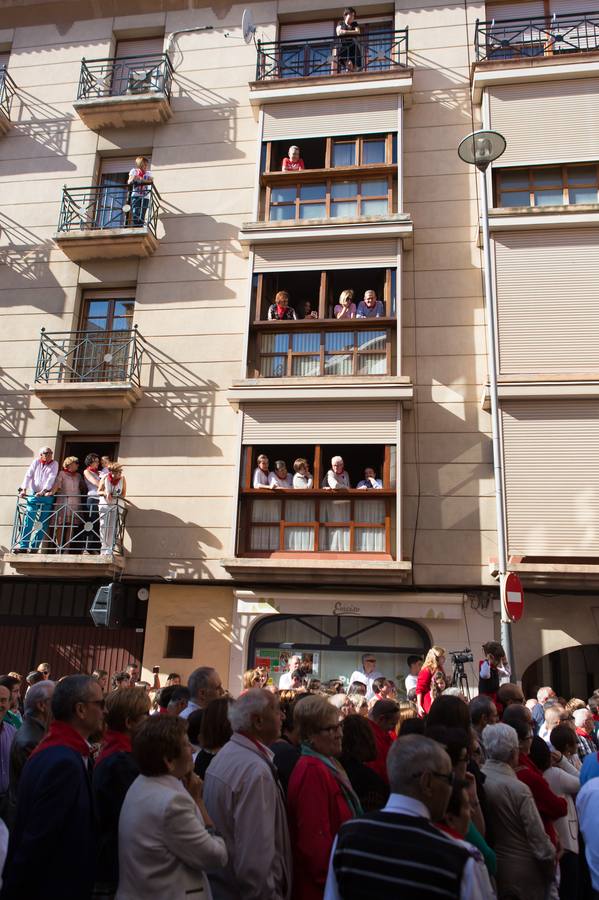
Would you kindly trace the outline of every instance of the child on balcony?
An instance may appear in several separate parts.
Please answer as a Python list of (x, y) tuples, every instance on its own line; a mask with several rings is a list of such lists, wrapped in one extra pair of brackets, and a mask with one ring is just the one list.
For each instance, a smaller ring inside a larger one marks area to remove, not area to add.
[(151, 185), (153, 184), (153, 177), (149, 167), (149, 160), (143, 156), (138, 156), (135, 161), (136, 166), (130, 170), (127, 184), (131, 191), (131, 200), (132, 222), (133, 226), (138, 227), (144, 225), (145, 216), (149, 205)]
[(300, 148), (295, 145), (289, 146), (288, 156), (283, 159), (281, 168), (283, 172), (295, 172), (304, 170), (304, 162), (301, 158), (300, 153)]

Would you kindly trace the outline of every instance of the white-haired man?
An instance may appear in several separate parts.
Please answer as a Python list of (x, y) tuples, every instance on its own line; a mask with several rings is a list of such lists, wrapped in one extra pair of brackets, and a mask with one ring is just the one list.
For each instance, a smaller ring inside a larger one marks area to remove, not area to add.
[[(333, 456), (331, 460), (331, 468), (327, 473), (322, 483), (323, 489), (340, 490), (345, 490), (351, 487), (349, 475), (345, 469), (344, 464), (344, 459), (340, 456)], [(339, 522), (343, 519), (337, 519)]]
[[(38, 551), (45, 533), (55, 499), (52, 490), (58, 474), (58, 464), (53, 458), (53, 450), (46, 446), (39, 449), (38, 457), (32, 461), (18, 490), (19, 497), (27, 497), (27, 503), (24, 521), (18, 545), (12, 549), (16, 553), (22, 552)], [(35, 524), (39, 518), (39, 527), (32, 536)]]
[(408, 735), (396, 741), (389, 752), (387, 764), (391, 792), (387, 805), (380, 811), (347, 821), (341, 828), (332, 849), (324, 900), (352, 900), (364, 897), (445, 897), (449, 900), (490, 900), (495, 897), (480, 855), (472, 846), (451, 839), (431, 823), (443, 820), (452, 793), (453, 775), (451, 760), (441, 744), (420, 735)]
[(358, 682), (366, 685), (366, 696), (369, 701), (374, 695), (373, 684), (376, 679), (383, 677), (382, 673), (377, 668), (377, 664), (376, 655), (372, 653), (366, 653), (361, 656), (362, 668), (354, 671), (350, 678), (349, 685)]
[(10, 756), (9, 793), (11, 806), (16, 807), (16, 801), (18, 785), (23, 768), (32, 752), (44, 737), (48, 730), (51, 718), (51, 702), (55, 687), (54, 681), (44, 680), (29, 688), (24, 701), (24, 714), (23, 721), (12, 743)]
[(281, 713), (278, 700), (269, 690), (254, 688), (242, 694), (228, 709), (233, 735), (211, 762), (205, 776), (204, 799), (208, 811), (227, 846), (229, 861), (224, 869), (208, 873), (214, 900), (287, 900), (291, 893), (291, 853), (284, 798), (273, 761), (274, 755), (267, 747), (281, 735)]
[(288, 665), (288, 671), (283, 673), (280, 677), (279, 682), (279, 690), (289, 690), (293, 688), (293, 676), (300, 668), (302, 659), (300, 655), (293, 655), (289, 658)]

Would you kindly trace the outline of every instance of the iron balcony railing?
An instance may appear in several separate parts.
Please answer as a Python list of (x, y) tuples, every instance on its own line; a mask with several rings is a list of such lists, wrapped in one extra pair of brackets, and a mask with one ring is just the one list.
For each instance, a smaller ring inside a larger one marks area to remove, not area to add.
[(4, 114), (6, 118), (10, 119), (12, 105), (17, 89), (15, 83), (9, 75), (5, 66), (0, 66), (0, 112)]
[(477, 61), (526, 58), (550, 55), (559, 55), (595, 51), (599, 49), (599, 13), (595, 12), (582, 13), (555, 14), (545, 17), (541, 16), (503, 19), (486, 21), (477, 20), (475, 31), (475, 49)]
[(56, 333), (48, 333), (42, 328), (35, 375), (35, 383), (55, 384), (60, 383), (132, 383), (139, 386), (143, 351), (137, 325), (130, 331), (80, 331)]
[(126, 500), (117, 496), (108, 503), (102, 503), (100, 498), (84, 494), (74, 495), (57, 494), (53, 496), (20, 496), (17, 501), (11, 546), (13, 552), (21, 553), (92, 554), (122, 554), (126, 513)]
[(396, 31), (371, 32), (349, 40), (336, 37), (270, 42), (257, 41), (257, 59), (256, 80), (279, 79), (333, 75), (349, 70), (356, 71), (379, 72), (407, 65), (408, 43), (408, 28)]
[(64, 186), (58, 228), (58, 233), (67, 233), (81, 231), (145, 227), (156, 237), (158, 220), (161, 209), (159, 193), (153, 184), (146, 186), (144, 194), (136, 195), (125, 184), (112, 184), (75, 188)]
[(173, 72), (171, 61), (167, 53), (117, 58), (109, 58), (97, 60), (82, 60), (77, 99), (82, 100), (107, 97), (155, 94), (165, 94), (170, 100)]

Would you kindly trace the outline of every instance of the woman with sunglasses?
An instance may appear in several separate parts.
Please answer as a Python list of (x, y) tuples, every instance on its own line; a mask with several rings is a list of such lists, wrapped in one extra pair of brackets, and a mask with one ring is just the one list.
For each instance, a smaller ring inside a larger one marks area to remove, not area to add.
[(342, 751), (342, 729), (339, 712), (324, 696), (315, 695), (304, 698), (294, 709), (294, 720), (301, 741), (301, 755), (290, 777), (287, 796), (290, 832), (294, 862), (294, 879), (293, 900), (322, 900), (332, 845), (337, 832), (344, 822), (362, 813), (360, 802), (338, 758)]

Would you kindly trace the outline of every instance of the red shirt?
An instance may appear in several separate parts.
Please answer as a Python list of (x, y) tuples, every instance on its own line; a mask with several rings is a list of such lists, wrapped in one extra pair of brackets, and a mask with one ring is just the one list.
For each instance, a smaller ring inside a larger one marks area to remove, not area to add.
[(555, 794), (551, 789), (540, 770), (527, 754), (520, 753), (518, 765), (515, 771), (518, 779), (529, 787), (541, 818), (546, 832), (553, 845), (557, 847), (557, 837), (553, 823), (557, 819), (566, 815), (568, 807), (566, 799)]
[(300, 171), (304, 170), (304, 162), (301, 158), (295, 161), (291, 161), (288, 157), (284, 157), (282, 164), (282, 171)]
[(386, 761), (389, 750), (393, 743), (393, 739), (388, 732), (383, 729), (376, 723), (369, 719), (367, 720), (374, 734), (377, 751), (376, 759), (365, 764), (384, 780), (385, 784), (389, 785), (389, 781), (386, 766)]
[[(428, 713), (433, 702), (430, 691), (433, 674), (430, 669), (423, 667), (419, 673), (416, 688), (416, 698), (419, 694), (423, 694), (422, 705), (426, 714)], [(448, 681), (446, 678), (446, 682), (448, 685)]]
[(330, 854), (335, 836), (344, 822), (352, 818), (352, 813), (345, 799), (340, 785), (334, 776), (321, 761), (313, 757), (302, 756), (296, 764), (290, 777), (287, 796), (288, 818), (293, 853), (294, 875), (292, 900), (322, 900), (327, 876)]

